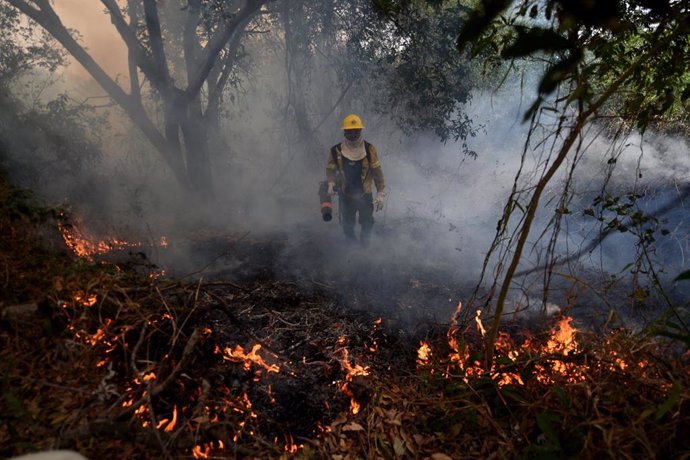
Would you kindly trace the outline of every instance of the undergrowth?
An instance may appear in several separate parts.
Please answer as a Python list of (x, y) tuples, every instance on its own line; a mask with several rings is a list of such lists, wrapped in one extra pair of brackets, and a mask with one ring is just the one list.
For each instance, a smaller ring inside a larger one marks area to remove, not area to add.
[[(504, 348), (498, 347), (496, 365), (487, 373), (481, 365), (483, 339), (470, 325), (449, 331), (446, 324), (425, 338), (430, 354), (423, 359), (418, 356), (419, 338), (405, 337), (370, 318), (340, 310), (328, 293), (302, 292), (294, 285), (268, 281), (240, 284), (222, 281), (183, 283), (109, 263), (94, 263), (73, 257), (54, 235), (56, 212), (34, 205), (31, 196), (0, 180), (0, 263), (2, 294), (0, 301), (0, 457), (53, 448), (71, 448), (91, 458), (427, 458), (690, 458), (690, 389), (689, 357), (677, 344), (619, 330), (600, 336), (579, 332), (577, 350), (544, 352), (549, 332), (518, 342), (506, 335)], [(264, 363), (243, 359), (251, 347)], [(357, 413), (350, 407), (353, 398), (362, 406)]]

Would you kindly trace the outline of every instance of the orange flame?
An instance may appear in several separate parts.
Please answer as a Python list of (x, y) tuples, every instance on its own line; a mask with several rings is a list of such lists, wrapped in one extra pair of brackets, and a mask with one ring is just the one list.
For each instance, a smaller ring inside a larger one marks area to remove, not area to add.
[(351, 365), (349, 358), (349, 350), (344, 346), (347, 341), (345, 335), (338, 338), (338, 344), (342, 346), (341, 350), (342, 356), (340, 360), (342, 365), (346, 372), (346, 381), (340, 388), (341, 391), (350, 397), (350, 409), (353, 415), (359, 413), (361, 405), (356, 399), (349, 387), (349, 382), (356, 376), (365, 376), (369, 375), (369, 367), (357, 364)]
[(371, 344), (368, 349), (371, 353), (375, 353), (378, 349), (378, 343), (374, 336), (378, 329), (378, 328), (382, 323), (382, 318), (379, 318), (374, 321), (372, 328), (371, 333), (372, 344)]
[[(112, 237), (99, 238), (84, 229), (83, 223), (81, 219), (73, 216), (71, 224), (66, 224), (62, 222), (58, 221), (57, 225), (65, 243), (76, 256), (89, 260), (93, 260), (93, 256), (104, 254), (114, 250), (120, 250), (128, 248), (135, 248), (144, 245), (140, 242), (130, 242)], [(156, 245), (162, 247), (168, 247), (169, 243), (166, 237), (162, 236)]]
[[(564, 317), (551, 332), (546, 344), (539, 346), (528, 339), (520, 346), (516, 346), (508, 334), (504, 332), (499, 333), (495, 342), (495, 349), (498, 354), (512, 362), (516, 362), (519, 356), (525, 353), (531, 354), (556, 355), (566, 356), (578, 351), (579, 347), (575, 336), (577, 331), (571, 324), (572, 318)], [(448, 357), (450, 362), (446, 375), (449, 379), (451, 372), (451, 366), (457, 366), (463, 373), (463, 379), (467, 382), (469, 378), (487, 374), (486, 370), (479, 361), (469, 362), (470, 352), (466, 344), (461, 344), (458, 332), (458, 316), (462, 308), (459, 303), (451, 318), (451, 324), (447, 334), (449, 346), (451, 350)], [(582, 381), (584, 377), (583, 368), (573, 363), (565, 363), (560, 360), (546, 356), (550, 366), (535, 364), (536, 379), (543, 383), (553, 383), (552, 373), (565, 376), (568, 381), (573, 382)], [(500, 369), (500, 365), (493, 363), (489, 373), (499, 386), (510, 384), (524, 385), (522, 378), (518, 372)], [(427, 345), (423, 341), (418, 351), (418, 365), (426, 364), (429, 358)], [(478, 332), (484, 337), (486, 332), (481, 320), (481, 311), (477, 310), (475, 321)], [(628, 364), (615, 355), (611, 367), (624, 370)]]
[(294, 438), (291, 434), (287, 434), (286, 436), (285, 434), (285, 441), (284, 450), (289, 453), (292, 454), (296, 454), (302, 446), (303, 445), (298, 445), (294, 442)]
[(430, 345), (426, 342), (422, 341), (418, 350), (417, 351), (417, 357), (418, 355), (417, 363), (419, 366), (423, 366), (427, 364), (429, 360), (431, 353), (431, 349)]
[(207, 443), (202, 446), (200, 445), (195, 445), (192, 449), (192, 454), (195, 459), (205, 459), (209, 458), (209, 456), (212, 450), (212, 445)]
[(174, 408), (172, 422), (171, 420), (164, 429), (165, 432), (172, 432), (176, 426), (178, 414), (177, 407), (175, 404)]
[(205, 443), (201, 445), (195, 445), (192, 449), (192, 454), (195, 459), (205, 459), (210, 458), (213, 451), (215, 450), (219, 450), (221, 451), (225, 449), (225, 445), (220, 439), (214, 442), (218, 444), (216, 448), (213, 441)]
[(255, 344), (250, 352), (247, 354), (241, 345), (236, 345), (234, 350), (227, 347), (225, 349), (225, 353), (223, 358), (232, 362), (244, 363), (244, 370), (249, 370), (252, 364), (258, 365), (268, 372), (280, 373), (280, 367), (274, 364), (269, 365), (265, 361), (258, 353), (261, 348), (261, 344)]
[[(548, 341), (542, 352), (566, 356), (578, 350), (578, 344), (575, 338), (576, 329), (569, 324), (573, 321), (571, 317), (564, 317), (558, 324), (556, 329), (552, 330)], [(554, 371), (562, 375), (569, 375), (569, 380), (574, 381), (581, 381), (584, 377), (577, 369), (575, 365), (558, 361), (554, 361), (552, 366)], [(537, 376), (544, 381), (550, 380), (544, 375)]]
[(90, 307), (94, 305), (97, 301), (97, 295), (93, 294), (88, 294), (84, 291), (76, 291), (73, 296), (75, 302), (79, 303), (85, 307)]
[(343, 393), (350, 397), (350, 410), (353, 415), (355, 415), (359, 413), (361, 409), (361, 405), (356, 399), (354, 394), (351, 390), (349, 386), (349, 382), (345, 382), (340, 388)]
[(546, 346), (546, 351), (552, 353), (560, 353), (566, 355), (573, 351), (577, 351), (578, 347), (575, 337), (576, 329), (569, 324), (573, 321), (571, 317), (566, 317), (559, 321), (557, 328), (551, 332), (550, 338)]
[(343, 366), (347, 373), (346, 379), (349, 381), (355, 376), (364, 376), (369, 375), (369, 367), (356, 364), (353, 367), (350, 363), (349, 358), (349, 353), (346, 347), (341, 350), (343, 356), (341, 362)]

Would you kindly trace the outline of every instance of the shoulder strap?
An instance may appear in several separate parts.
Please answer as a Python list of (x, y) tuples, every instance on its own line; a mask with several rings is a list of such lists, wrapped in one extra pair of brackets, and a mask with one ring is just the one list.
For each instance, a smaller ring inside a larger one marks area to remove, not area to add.
[(338, 160), (337, 162), (338, 154), (338, 146), (339, 148), (340, 144), (335, 144), (331, 149), (331, 155), (333, 160), (336, 165), (338, 165)]
[(370, 147), (371, 149), (371, 144), (366, 141), (364, 141), (366, 156), (368, 163), (371, 164), (371, 154)]

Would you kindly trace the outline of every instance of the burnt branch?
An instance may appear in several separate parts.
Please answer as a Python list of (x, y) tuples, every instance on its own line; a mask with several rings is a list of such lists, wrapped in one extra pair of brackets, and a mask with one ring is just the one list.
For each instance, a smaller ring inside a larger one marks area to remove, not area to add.
[(189, 364), (193, 356), (193, 352), (201, 337), (201, 330), (198, 328), (194, 330), (186, 344), (181, 357), (179, 361), (173, 370), (166, 379), (152, 388), (150, 392), (145, 396), (128, 407), (114, 418), (119, 421), (129, 419), (139, 407), (148, 403), (150, 397), (156, 396), (163, 392), (171, 383), (175, 381), (176, 376)]

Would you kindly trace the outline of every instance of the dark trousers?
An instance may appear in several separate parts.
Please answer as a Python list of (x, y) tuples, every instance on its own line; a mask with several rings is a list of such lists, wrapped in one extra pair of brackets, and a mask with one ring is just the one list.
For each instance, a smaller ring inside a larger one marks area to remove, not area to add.
[(340, 195), (340, 204), (341, 220), (344, 233), (346, 237), (351, 240), (356, 240), (354, 229), (357, 213), (359, 213), (359, 224), (361, 225), (360, 240), (363, 245), (368, 245), (374, 221), (373, 214), (373, 201), (371, 192), (356, 198), (345, 195)]

